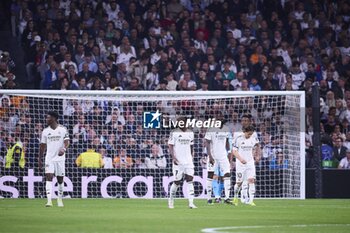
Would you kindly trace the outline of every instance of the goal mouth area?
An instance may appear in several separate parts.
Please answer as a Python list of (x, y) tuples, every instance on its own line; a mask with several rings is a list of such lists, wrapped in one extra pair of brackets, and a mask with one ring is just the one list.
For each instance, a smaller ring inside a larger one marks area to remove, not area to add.
[[(259, 162), (260, 170), (264, 171), (261, 176), (257, 173), (257, 188), (266, 187), (261, 195), (257, 192), (257, 198), (305, 199), (305, 93), (301, 91), (210, 91), (206, 92), (196, 91), (65, 91), (45, 90), (0, 90), (0, 96), (20, 97), (28, 102), (27, 111), (19, 106), (13, 110), (18, 116), (18, 121), (13, 127), (9, 127), (5, 124), (0, 125), (0, 129), (12, 130), (11, 134), (17, 130), (25, 136), (20, 139), (25, 143), (29, 143), (35, 133), (46, 125), (45, 114), (47, 110), (57, 110), (60, 114), (59, 123), (67, 127), (70, 133), (72, 145), (67, 151), (66, 174), (74, 187), (79, 187), (83, 183), (81, 179), (90, 175), (98, 177), (91, 193), (87, 192), (86, 197), (74, 189), (72, 197), (83, 198), (115, 196), (119, 192), (127, 190), (129, 181), (139, 176), (155, 178), (153, 184), (154, 192), (148, 198), (164, 198), (169, 185), (162, 182), (163, 177), (172, 177), (171, 166), (171, 157), (168, 152), (168, 139), (172, 127), (167, 128), (154, 126), (147, 128), (145, 113), (157, 113), (158, 107), (171, 115), (171, 111), (175, 111), (175, 116), (179, 115), (177, 109), (184, 115), (190, 115), (194, 112), (195, 116), (204, 116), (204, 120), (219, 112), (223, 112), (232, 133), (241, 131), (240, 119), (246, 113), (251, 114), (259, 139), (263, 144), (262, 149), (265, 154)], [(89, 171), (84, 168), (76, 167), (76, 158), (86, 150), (86, 146), (92, 144), (92, 138), (97, 137), (102, 146), (106, 146), (110, 136), (115, 138), (111, 148), (104, 148), (114, 168)], [(26, 154), (26, 164), (24, 169), (20, 168), (2, 169), (0, 176), (11, 176), (19, 182), (9, 185), (18, 191), (17, 197), (29, 197), (27, 183), (21, 181), (30, 169), (37, 169), (34, 157), (37, 155), (36, 146), (30, 145)], [(204, 130), (193, 130), (195, 135), (195, 175), (201, 178), (203, 182), (196, 193), (197, 197), (203, 194), (201, 190), (205, 189), (205, 157)], [(167, 171), (159, 172), (160, 180), (156, 173), (146, 171), (144, 166), (154, 144), (159, 146), (161, 155), (165, 158)], [(122, 152), (120, 148), (124, 148), (133, 161), (132, 167), (127, 167), (128, 171), (120, 173), (123, 168), (115, 158)], [(135, 184), (135, 195), (124, 194), (124, 197), (135, 198), (142, 198), (147, 192), (144, 184)], [(105, 182), (107, 194), (103, 196), (100, 191), (103, 180), (101, 174), (111, 178), (111, 183)], [(11, 192), (4, 186), (0, 186), (0, 196), (11, 197)], [(124, 183), (114, 181), (112, 176), (120, 176)], [(39, 197), (38, 191), (34, 190), (30, 197)], [(79, 120), (84, 120), (85, 127), (79, 127)], [(101, 112), (95, 113), (94, 106), (99, 106)], [(34, 185), (39, 190), (42, 184), (38, 182)], [(175, 110), (171, 107), (172, 103), (178, 104)], [(283, 152), (279, 161), (278, 150)], [(137, 110), (138, 105), (143, 107), (141, 112)], [(81, 108), (78, 113), (75, 105)], [(274, 120), (279, 116), (279, 122)], [(136, 120), (136, 125), (130, 124)], [(196, 103), (194, 108), (191, 102)], [(267, 144), (264, 140), (271, 141)], [(164, 102), (168, 107), (164, 107)], [(234, 184), (234, 174), (232, 180)]]

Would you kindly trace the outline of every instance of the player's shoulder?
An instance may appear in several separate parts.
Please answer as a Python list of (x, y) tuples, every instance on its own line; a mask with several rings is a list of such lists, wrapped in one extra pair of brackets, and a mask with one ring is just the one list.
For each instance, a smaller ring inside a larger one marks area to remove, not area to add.
[(254, 132), (251, 137), (251, 138), (257, 142), (259, 142), (258, 136), (256, 132)]
[(240, 134), (238, 135), (237, 135), (236, 139), (235, 137), (236, 141), (240, 141), (245, 140), (244, 134)]
[(176, 128), (175, 130), (174, 128), (171, 132), (171, 134), (176, 134), (180, 133), (180, 129)]
[(48, 130), (49, 132), (51, 128), (49, 126), (45, 128), (42, 130), (42, 132), (43, 134), (48, 132)]
[(229, 126), (228, 128), (227, 124), (223, 125), (223, 127), (221, 129), (222, 132), (229, 133), (230, 131)]
[(67, 127), (63, 125), (59, 124), (58, 127), (60, 129), (68, 130), (67, 129)]
[(239, 132), (241, 131), (237, 132), (234, 132), (233, 137), (235, 139), (243, 138), (244, 135), (243, 132)]

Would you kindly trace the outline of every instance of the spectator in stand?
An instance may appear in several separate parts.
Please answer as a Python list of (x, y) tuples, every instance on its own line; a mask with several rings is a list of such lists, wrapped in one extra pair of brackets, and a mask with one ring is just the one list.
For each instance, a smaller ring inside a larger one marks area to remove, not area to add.
[(55, 89), (55, 84), (57, 83), (58, 77), (58, 72), (57, 65), (55, 61), (52, 61), (50, 65), (50, 69), (49, 70), (45, 72), (45, 79), (43, 84), (43, 88), (46, 89)]
[(256, 77), (252, 77), (251, 82), (249, 86), (250, 90), (255, 91), (260, 91), (262, 90), (259, 84), (258, 83), (258, 79)]
[(131, 157), (127, 155), (127, 150), (124, 148), (120, 148), (119, 151), (118, 155), (114, 158), (113, 163), (115, 168), (132, 168), (133, 164), (133, 161)]
[(347, 149), (346, 154), (346, 156), (340, 160), (340, 162), (338, 166), (338, 169), (350, 169), (350, 149)]
[(177, 90), (178, 84), (178, 82), (174, 80), (174, 74), (170, 72), (166, 73), (165, 75), (167, 83), (167, 85), (166, 89), (170, 91), (173, 91)]
[(229, 62), (225, 62), (224, 65), (224, 70), (223, 68), (222, 73), (223, 79), (227, 79), (231, 81), (233, 81), (236, 77), (235, 73), (231, 70), (230, 69), (231, 64)]
[[(208, 90), (299, 90), (303, 90), (309, 95), (312, 82), (320, 82), (320, 94), (324, 101), (322, 108), (326, 134), (348, 134), (350, 118), (350, 91), (350, 61), (348, 1), (312, 1), (311, 5), (307, 2), (299, 1), (274, 1), (273, 11), (265, 4), (251, 0), (191, 1), (169, 0), (159, 4), (148, 1), (128, 1), (127, 5), (121, 1), (111, 0), (106, 1), (54, 1), (44, 5), (42, 1), (13, 1), (12, 7), (16, 16), (12, 22), (13, 35), (19, 33), (20, 45), (24, 53), (25, 77), (19, 76), (21, 67), (13, 64), (11, 57), (5, 52), (0, 53), (0, 88), (15, 88), (91, 90), (206, 90), (206, 80), (208, 84)], [(79, 116), (81, 109), (78, 103), (65, 105), (64, 112), (69, 122), (74, 122), (74, 116)], [(144, 86), (146, 75), (150, 70), (149, 63), (158, 67), (158, 81)], [(0, 111), (5, 130), (15, 131), (16, 127), (9, 124), (8, 107), (5, 102)], [(123, 124), (117, 125), (114, 129), (117, 138), (125, 139)], [(95, 132), (101, 137), (97, 123), (89, 125), (90, 133)], [(108, 106), (101, 104), (103, 115), (110, 115)], [(222, 69), (228, 61), (230, 65), (223, 75)], [(307, 127), (311, 129), (312, 118), (308, 120)], [(231, 83), (231, 72), (237, 75)], [(311, 106), (309, 97), (305, 105)], [(56, 67), (49, 67), (56, 61)], [(88, 120), (91, 113), (85, 113)], [(335, 113), (330, 113), (335, 105)]]
[(333, 152), (334, 158), (338, 160), (339, 161), (346, 156), (346, 153), (347, 149), (344, 145), (343, 147), (343, 138), (339, 137), (335, 140), (335, 145), (333, 147)]
[(98, 152), (98, 153), (102, 155), (101, 156), (102, 160), (103, 168), (108, 169), (114, 168), (113, 167), (113, 165), (112, 158), (107, 156), (107, 152), (105, 148), (101, 147)]
[(64, 62), (63, 60), (60, 64), (61, 69), (64, 69), (67, 73), (69, 66), (73, 66), (74, 68), (75, 73), (78, 73), (78, 69), (76, 63), (72, 61), (72, 57), (70, 53), (68, 51), (64, 56)]
[(98, 69), (98, 67), (96, 63), (92, 61), (92, 54), (87, 52), (87, 53), (84, 54), (84, 63), (83, 61), (80, 65), (79, 63), (79, 69), (78, 67), (79, 72), (83, 71), (83, 66), (85, 63), (88, 67), (88, 70), (94, 73), (96, 73)]
[(343, 144), (347, 149), (350, 149), (350, 132), (349, 130), (346, 134), (346, 138)]
[(152, 169), (162, 168), (166, 168), (167, 164), (166, 158), (162, 155), (159, 152), (159, 146), (155, 144), (152, 146), (150, 155), (145, 158), (145, 163), (147, 168)]
[(190, 72), (184, 72), (183, 75), (182, 79), (180, 79), (179, 84), (179, 89), (182, 90), (196, 90), (197, 86), (196, 87), (196, 82), (191, 79), (191, 75)]
[(305, 73), (301, 71), (300, 67), (300, 63), (296, 61), (294, 62), (293, 62), (290, 73), (292, 78), (293, 84), (294, 85), (299, 88), (301, 87), (302, 82), (304, 82), (305, 78), (306, 78)]
[(278, 148), (277, 150), (276, 148), (275, 154), (271, 158), (269, 165), (270, 170), (277, 170), (284, 169), (288, 169), (288, 160), (286, 158), (287, 155), (284, 155), (282, 149)]

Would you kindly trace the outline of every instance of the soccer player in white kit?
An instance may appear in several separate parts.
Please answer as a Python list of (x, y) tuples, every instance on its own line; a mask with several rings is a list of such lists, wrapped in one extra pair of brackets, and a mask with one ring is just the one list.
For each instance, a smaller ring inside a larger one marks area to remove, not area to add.
[(230, 167), (230, 162), (233, 158), (229, 159), (227, 151), (230, 149), (229, 140), (229, 131), (228, 127), (224, 126), (222, 121), (222, 128), (212, 128), (207, 131), (204, 138), (206, 139), (207, 151), (209, 158), (209, 162), (214, 166), (214, 170), (219, 169), (221, 174), (224, 174), (223, 177), (224, 182), (225, 198), (224, 202), (228, 204), (232, 204), (232, 201), (230, 199), (231, 177)]
[(46, 207), (52, 207), (52, 180), (55, 175), (57, 177), (58, 187), (58, 196), (57, 203), (59, 207), (63, 207), (63, 203), (62, 199), (63, 193), (63, 181), (65, 174), (65, 153), (69, 145), (69, 137), (67, 129), (61, 125), (57, 123), (58, 117), (58, 112), (51, 111), (46, 115), (46, 120), (48, 127), (44, 129), (42, 133), (39, 154), (39, 169), (42, 169), (42, 157), (45, 151), (46, 152), (45, 159), (46, 188), (47, 202)]
[(259, 147), (259, 142), (257, 138), (253, 136), (254, 130), (254, 126), (248, 126), (243, 129), (244, 134), (237, 137), (234, 142), (233, 149), (233, 155), (237, 158), (236, 163), (236, 183), (234, 187), (234, 204), (238, 203), (238, 199), (237, 199), (240, 187), (245, 179), (248, 183), (248, 192), (249, 200), (247, 204), (255, 206), (255, 203), (253, 202), (255, 193), (255, 177), (256, 179), (255, 161), (259, 159), (254, 157), (256, 148)]
[[(249, 126), (252, 125), (252, 121), (251, 120), (252, 116), (249, 114), (244, 114), (241, 118), (241, 122), (242, 130), (238, 132), (234, 132), (233, 137), (233, 141), (235, 141), (235, 139), (241, 135), (244, 135), (243, 130), (244, 128)], [(241, 193), (241, 202), (246, 204), (249, 201), (248, 196), (248, 185), (247, 180), (244, 180), (241, 186), (240, 185)], [(238, 199), (234, 199), (234, 201), (233, 201), (235, 205), (238, 205)], [(258, 137), (256, 132), (254, 132), (252, 136), (257, 138)], [(257, 153), (260, 153), (260, 147), (257, 147)]]
[[(188, 185), (188, 189), (189, 209), (198, 208), (193, 204), (194, 196), (194, 189), (193, 180), (194, 172), (193, 155), (194, 133), (190, 130), (185, 127), (180, 127), (171, 132), (168, 143), (169, 147), (169, 151), (172, 158), (173, 164), (173, 174), (175, 179), (170, 188), (170, 196), (168, 202), (168, 207), (172, 209), (174, 206), (174, 197), (181, 182), (184, 177)], [(184, 124), (187, 119), (181, 118), (178, 121), (180, 124), (181, 120)]]

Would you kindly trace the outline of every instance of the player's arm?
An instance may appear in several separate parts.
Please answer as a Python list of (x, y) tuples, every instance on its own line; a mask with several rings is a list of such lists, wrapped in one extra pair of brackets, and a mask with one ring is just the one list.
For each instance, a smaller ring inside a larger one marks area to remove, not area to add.
[(174, 150), (174, 146), (175, 142), (173, 135), (173, 132), (171, 132), (168, 142), (170, 156), (172, 157), (172, 160), (175, 165), (178, 165), (178, 161), (175, 156)]
[(178, 161), (176, 157), (175, 158), (174, 149), (174, 145), (170, 144), (169, 145), (169, 152), (172, 158), (173, 163), (176, 165), (178, 165)]
[(47, 137), (46, 133), (47, 131), (45, 129), (42, 131), (40, 144), (39, 149), (38, 164), (40, 171), (42, 168), (42, 162), (43, 162), (42, 160), (43, 156), (46, 151), (47, 147)]
[(64, 155), (66, 151), (70, 144), (69, 139), (65, 139), (67, 140), (64, 140), (64, 145), (60, 150), (58, 155), (60, 156)]
[(232, 153), (231, 151), (232, 156), (233, 156), (241, 162), (242, 164), (246, 164), (246, 161), (242, 158), (238, 152), (238, 137), (235, 137), (234, 135), (234, 140), (233, 140), (234, 142), (232, 148)]
[(68, 134), (68, 130), (66, 128), (66, 131), (64, 139), (64, 144), (62, 148), (61, 148), (59, 152), (59, 156), (60, 156), (64, 155), (66, 151), (70, 144), (70, 139)]
[(46, 151), (47, 147), (46, 143), (41, 143), (39, 147), (39, 152), (38, 161), (39, 169), (42, 169), (42, 161), (43, 155)]
[(257, 143), (254, 148), (254, 159), (257, 164), (259, 161), (260, 161), (262, 152), (261, 149), (261, 147), (259, 143)]
[(246, 161), (241, 157), (236, 149), (233, 149), (232, 153), (234, 157), (235, 155), (236, 159), (238, 159), (242, 164), (246, 164)]
[(230, 141), (228, 137), (226, 140), (226, 149), (228, 152), (228, 157), (230, 164), (232, 163), (233, 159), (232, 149), (230, 147)]
[(214, 160), (212, 155), (211, 152), (211, 140), (206, 139), (206, 144), (207, 154), (209, 158), (209, 162), (212, 164), (214, 164)]

